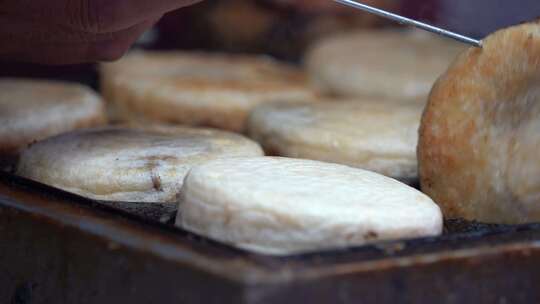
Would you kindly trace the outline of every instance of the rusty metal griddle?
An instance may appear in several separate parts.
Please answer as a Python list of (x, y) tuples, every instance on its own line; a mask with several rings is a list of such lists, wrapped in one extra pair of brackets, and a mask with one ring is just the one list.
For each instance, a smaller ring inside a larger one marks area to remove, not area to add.
[(443, 237), (381, 243), (377, 245), (277, 258), (245, 252), (200, 237), (143, 214), (130, 213), (5, 173), (0, 173), (0, 303), (36, 304), (47, 303), (254, 303), (532, 303), (540, 303), (540, 270), (540, 225), (509, 226), (485, 225), (456, 220), (447, 222)]

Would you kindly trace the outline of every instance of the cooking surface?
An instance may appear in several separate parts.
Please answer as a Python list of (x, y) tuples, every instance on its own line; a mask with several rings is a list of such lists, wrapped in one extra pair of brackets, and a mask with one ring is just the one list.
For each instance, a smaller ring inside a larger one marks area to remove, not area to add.
[[(540, 235), (540, 224), (520, 225), (508, 225), (486, 224), (458, 219), (450, 219), (445, 221), (444, 234), (440, 237), (436, 237), (403, 241), (381, 242), (373, 245), (363, 246), (355, 248), (332, 250), (324, 252), (302, 254), (285, 257), (264, 257), (269, 260), (305, 261), (314, 258), (319, 263), (327, 260), (332, 261), (339, 257), (345, 257), (354, 254), (355, 261), (368, 261), (409, 255), (467, 248), (485, 244), (492, 246), (518, 240), (528, 241), (536, 234)], [(104, 213), (115, 218), (128, 220), (139, 225), (145, 226), (186, 237), (191, 242), (204, 245), (217, 246), (244, 256), (252, 256), (253, 254), (211, 241), (175, 227), (176, 206), (172, 204), (139, 203), (123, 202), (103, 202), (90, 200), (28, 180), (5, 173), (0, 173), (0, 198), (18, 198), (5, 193), (6, 189), (21, 191), (26, 195), (42, 198), (45, 202), (51, 200), (58, 200), (63, 204), (69, 204), (73, 207)]]
[[(174, 227), (175, 205), (92, 201), (4, 173), (0, 172), (0, 303), (66, 303), (242, 303), (540, 303), (540, 270), (540, 223), (520, 226), (492, 225), (447, 219), (442, 237), (378, 243), (374, 245), (283, 257), (264, 256), (243, 251), (195, 235)], [(296, 11), (287, 6), (272, 6), (266, 0), (232, 1), (207, 1), (202, 5), (168, 14), (138, 47), (153, 49), (208, 49), (216, 51), (267, 53), (297, 64), (307, 46), (318, 37), (354, 27), (372, 27), (386, 24), (383, 20), (341, 12), (316, 13)], [(502, 0), (439, 0), (433, 1), (401, 0), (401, 14), (477, 38), (497, 29), (539, 15), (537, 0), (506, 1)], [(99, 89), (98, 72), (95, 64), (57, 67), (1, 62), (0, 76), (51, 78), (83, 83)], [(389, 10), (400, 11), (389, 0)]]
[[(178, 298), (187, 303), (217, 303), (225, 297), (240, 303), (292, 303), (299, 300), (321, 303), (340, 297), (340, 303), (355, 303), (360, 296), (367, 303), (434, 303), (458, 303), (481, 299), (491, 303), (510, 298), (509, 303), (533, 303), (540, 299), (535, 288), (540, 276), (536, 270), (540, 263), (540, 225), (511, 226), (489, 225), (453, 220), (447, 221), (445, 234), (441, 237), (408, 241), (387, 242), (371, 246), (278, 258), (248, 253), (178, 230), (172, 226), (174, 210), (162, 205), (134, 209), (130, 205), (130, 213), (3, 173), (0, 177), (0, 228), (4, 233), (0, 234), (0, 264), (8, 268), (0, 274), (0, 283), (8, 287), (0, 298), (12, 298), (30, 293), (37, 303), (45, 303), (53, 297), (64, 299), (54, 303), (68, 303), (76, 297), (80, 303), (94, 303), (116, 296), (138, 303), (149, 303), (149, 299), (167, 301)], [(125, 209), (126, 203), (115, 203), (113, 207)], [(506, 280), (510, 270), (513, 280)], [(124, 291), (127, 281), (131, 291)], [(482, 288), (472, 288), (481, 281)]]

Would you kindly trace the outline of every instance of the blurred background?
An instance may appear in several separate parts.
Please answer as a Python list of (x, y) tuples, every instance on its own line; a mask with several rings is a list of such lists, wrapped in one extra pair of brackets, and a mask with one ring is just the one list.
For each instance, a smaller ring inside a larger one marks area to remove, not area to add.
[[(300, 62), (303, 53), (313, 41), (332, 34), (362, 28), (397, 26), (380, 18), (339, 5), (330, 0), (206, 0), (200, 4), (168, 14), (157, 24), (155, 28), (143, 36), (136, 47), (151, 49), (190, 49), (250, 53), (263, 53), (292, 62)], [(483, 37), (496, 29), (535, 18), (540, 16), (540, 4), (537, 0), (366, 0), (361, 2), (369, 4), (479, 38)], [(17, 76), (71, 80), (83, 82), (95, 87), (97, 86), (97, 73), (94, 65), (86, 65), (55, 67), (3, 62), (0, 69), (0, 76)]]

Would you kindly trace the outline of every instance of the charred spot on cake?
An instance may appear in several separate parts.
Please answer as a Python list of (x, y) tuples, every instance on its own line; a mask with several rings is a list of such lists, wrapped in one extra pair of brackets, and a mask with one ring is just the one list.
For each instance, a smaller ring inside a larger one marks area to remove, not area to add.
[(378, 234), (374, 231), (370, 231), (372, 230), (368, 231), (366, 231), (368, 232), (364, 234), (364, 239), (369, 240), (376, 240), (378, 238)]
[(143, 160), (147, 162), (144, 167), (150, 171), (150, 175), (153, 187), (157, 191), (162, 192), (164, 191), (161, 179), (156, 169), (162, 165), (159, 163), (178, 159), (174, 156), (168, 155), (155, 155), (141, 158), (138, 159)]
[(157, 191), (162, 192), (163, 190), (162, 184), (160, 176), (156, 172), (152, 170), (150, 175), (151, 175), (152, 184), (154, 189)]
[(154, 172), (156, 168), (160, 167), (162, 162), (166, 162), (169, 161), (174, 160), (177, 158), (176, 157), (168, 155), (157, 155), (155, 156), (148, 156), (136, 158), (136, 160), (143, 161), (145, 162), (143, 166), (143, 168), (144, 168), (150, 171), (152, 175), (157, 174)]
[(227, 207), (225, 207), (224, 210), (224, 225), (226, 226), (230, 225), (230, 224), (232, 220), (232, 211)]

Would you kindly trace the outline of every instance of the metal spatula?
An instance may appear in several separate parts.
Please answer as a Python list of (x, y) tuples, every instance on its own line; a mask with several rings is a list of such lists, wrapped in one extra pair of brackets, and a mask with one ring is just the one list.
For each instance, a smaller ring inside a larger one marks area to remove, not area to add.
[(469, 44), (476, 47), (482, 47), (482, 41), (475, 39), (453, 32), (430, 25), (422, 22), (405, 17), (380, 9), (351, 0), (333, 0), (339, 3), (364, 11), (392, 20), (404, 25), (409, 25), (414, 26), (419, 28), (436, 34), (454, 39), (461, 42)]

